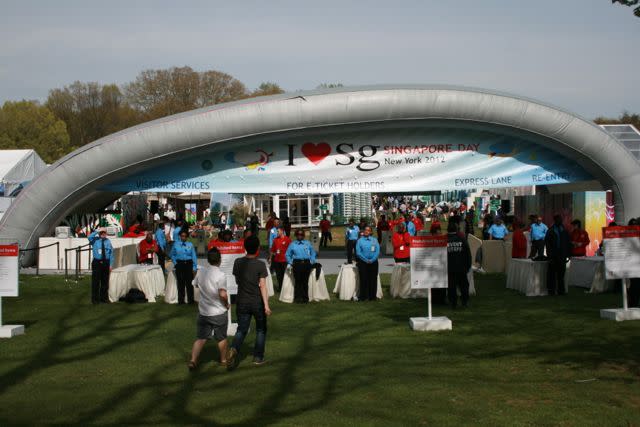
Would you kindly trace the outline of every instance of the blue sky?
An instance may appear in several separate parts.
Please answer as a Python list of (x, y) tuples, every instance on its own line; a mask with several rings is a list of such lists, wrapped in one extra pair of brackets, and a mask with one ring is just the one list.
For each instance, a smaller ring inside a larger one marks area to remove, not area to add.
[(616, 116), (624, 110), (640, 113), (640, 57), (637, 46), (640, 41), (640, 18), (633, 17), (632, 9), (611, 4), (610, 0), (457, 1), (328, 1), (318, 2), (284, 1), (227, 2), (207, 1), (2, 1), (0, 19), (0, 100), (45, 99), (49, 90), (77, 80), (119, 84), (133, 80), (142, 69), (189, 65), (197, 70), (214, 69), (227, 72), (254, 89), (263, 81), (275, 81), (287, 90), (313, 89), (322, 82), (338, 82), (348, 85), (408, 83), (454, 84), (499, 90), (535, 98), (591, 118), (600, 115)]

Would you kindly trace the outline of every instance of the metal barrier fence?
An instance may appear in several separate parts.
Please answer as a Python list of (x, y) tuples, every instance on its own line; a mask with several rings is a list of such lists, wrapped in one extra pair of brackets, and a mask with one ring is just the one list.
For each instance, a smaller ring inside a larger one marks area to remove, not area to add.
[(92, 247), (91, 243), (87, 243), (87, 244), (72, 248), (65, 249), (64, 259), (65, 269), (65, 282), (69, 282), (69, 258), (68, 253), (75, 250), (75, 282), (78, 283), (80, 279), (81, 263), (81, 252), (89, 252), (87, 270), (91, 269), (91, 261)]

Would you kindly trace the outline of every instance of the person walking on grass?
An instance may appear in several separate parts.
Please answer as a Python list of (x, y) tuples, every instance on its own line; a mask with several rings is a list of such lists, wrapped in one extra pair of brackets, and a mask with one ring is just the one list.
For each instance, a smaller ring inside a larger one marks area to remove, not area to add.
[(267, 316), (271, 315), (266, 284), (267, 271), (266, 264), (258, 259), (260, 243), (258, 237), (250, 236), (244, 242), (244, 247), (247, 255), (234, 261), (233, 272), (238, 288), (236, 307), (236, 312), (238, 323), (238, 328), (231, 347), (227, 353), (227, 366), (229, 370), (236, 369), (238, 362), (238, 355), (249, 329), (252, 316), (255, 320), (256, 328), (256, 336), (253, 355), (253, 363), (258, 366), (266, 362), (264, 358), (267, 329)]
[(200, 289), (199, 311), (197, 322), (196, 340), (193, 344), (191, 359), (188, 366), (191, 371), (197, 369), (199, 356), (207, 340), (212, 338), (216, 340), (220, 356), (220, 365), (226, 365), (228, 318), (229, 300), (226, 288), (226, 274), (220, 270), (221, 255), (218, 249), (214, 247), (208, 251), (207, 258), (210, 267), (200, 272), (193, 281), (193, 285)]

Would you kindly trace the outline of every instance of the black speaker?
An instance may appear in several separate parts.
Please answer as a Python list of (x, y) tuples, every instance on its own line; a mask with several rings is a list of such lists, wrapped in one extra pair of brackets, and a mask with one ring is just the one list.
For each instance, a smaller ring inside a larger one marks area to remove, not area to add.
[(508, 199), (504, 199), (506, 200), (502, 200), (501, 203), (502, 211), (506, 214), (511, 211), (511, 201)]
[(149, 210), (151, 214), (155, 214), (159, 212), (159, 201), (155, 200), (157, 201), (151, 201)]

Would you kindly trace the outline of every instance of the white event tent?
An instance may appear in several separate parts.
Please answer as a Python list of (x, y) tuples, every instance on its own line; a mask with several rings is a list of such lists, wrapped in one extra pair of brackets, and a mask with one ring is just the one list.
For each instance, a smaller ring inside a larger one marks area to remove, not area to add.
[(11, 203), (12, 199), (11, 195), (46, 169), (47, 165), (33, 149), (24, 149), (22, 150), (0, 150), (0, 197), (0, 215), (0, 219)]

